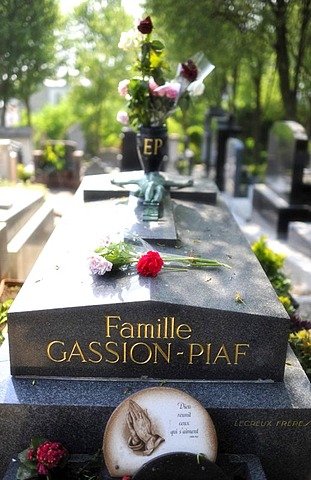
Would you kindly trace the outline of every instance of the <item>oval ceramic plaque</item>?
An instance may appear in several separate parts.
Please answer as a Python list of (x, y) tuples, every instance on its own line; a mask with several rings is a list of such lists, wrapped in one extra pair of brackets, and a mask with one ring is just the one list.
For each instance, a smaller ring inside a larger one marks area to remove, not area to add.
[(103, 444), (103, 452), (106, 466), (111, 477), (121, 477), (125, 475), (133, 475), (146, 463), (152, 459), (164, 454), (175, 452), (185, 452), (205, 455), (208, 460), (214, 462), (217, 455), (217, 438), (215, 428), (210, 416), (199, 402), (188, 394), (176, 389), (161, 387), (157, 387), (139, 391), (126, 399), (118, 406), (111, 416), (106, 427)]

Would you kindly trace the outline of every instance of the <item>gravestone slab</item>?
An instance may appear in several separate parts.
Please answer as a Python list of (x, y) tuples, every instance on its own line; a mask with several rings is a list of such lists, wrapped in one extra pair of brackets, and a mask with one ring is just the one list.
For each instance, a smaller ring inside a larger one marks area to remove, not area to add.
[(305, 176), (305, 171), (309, 165), (308, 142), (308, 138), (304, 128), (296, 122), (292, 121), (287, 121), (283, 122), (275, 122), (269, 134), (267, 164), (266, 181), (268, 186), (275, 192), (287, 201), (290, 205), (311, 204), (311, 185)]
[[(218, 462), (223, 455), (229, 455), (236, 463), (236, 470), (242, 462), (249, 463), (243, 458), (248, 453), (258, 456), (268, 480), (309, 480), (311, 472), (310, 450), (311, 446), (311, 398), (310, 383), (293, 353), (289, 348), (286, 362), (284, 382), (224, 382), (148, 381), (138, 382), (130, 379), (103, 381), (99, 379), (72, 380), (19, 378), (10, 377), (10, 362), (1, 356), (2, 346), (0, 352), (1, 361), (0, 378), (0, 478), (4, 475), (13, 455), (25, 449), (29, 444), (31, 436), (37, 433), (49, 439), (62, 442), (71, 453), (93, 453), (101, 447), (105, 426), (116, 408), (131, 395), (148, 388), (161, 386), (179, 389), (195, 398), (206, 409), (214, 424), (217, 432), (219, 457), (216, 462), (225, 472), (225, 462)], [(258, 476), (260, 468), (251, 468), (253, 476), (249, 475), (246, 479), (263, 480)]]
[(276, 227), (278, 238), (282, 238), (287, 239), (289, 223), (294, 221), (311, 222), (311, 186), (310, 163), (308, 148), (308, 138), (304, 129), (298, 122), (287, 121), (285, 122), (276, 122), (271, 129), (269, 134), (267, 164), (266, 185), (262, 184), (255, 185), (253, 193), (253, 208)]
[[(163, 253), (200, 256), (214, 259), (230, 264), (231, 268), (220, 267), (182, 271), (162, 270), (156, 278), (138, 276), (134, 271), (112, 273), (101, 276), (91, 276), (87, 263), (89, 253), (107, 233), (129, 227), (128, 205), (118, 198), (94, 202), (83, 202), (83, 186), (73, 202), (73, 207), (62, 220), (48, 242), (9, 312), (9, 332), (12, 375), (17, 376), (90, 377), (103, 378), (233, 380), (266, 380), (281, 381), (283, 377), (289, 326), (289, 318), (257, 260), (226, 207), (220, 199), (216, 205), (194, 204), (180, 200), (173, 205), (177, 232), (181, 240), (178, 249), (155, 243), (152, 247)], [(19, 338), (27, 342), (28, 349), (19, 348)], [(245, 301), (236, 301), (237, 292)]]

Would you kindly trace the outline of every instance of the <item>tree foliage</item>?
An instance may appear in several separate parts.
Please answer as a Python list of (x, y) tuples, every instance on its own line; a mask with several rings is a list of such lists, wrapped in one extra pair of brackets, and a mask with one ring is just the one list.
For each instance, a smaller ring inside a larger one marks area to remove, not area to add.
[(104, 136), (108, 138), (109, 134), (116, 130), (116, 114), (118, 110), (118, 82), (126, 76), (126, 63), (124, 53), (118, 48), (121, 32), (129, 29), (132, 24), (132, 19), (125, 12), (121, 6), (121, 0), (88, 0), (78, 6), (75, 10), (69, 26), (72, 33), (72, 52), (75, 58), (75, 68), (80, 72), (72, 91), (71, 96), (77, 116), (81, 118), (82, 125), (87, 137), (88, 151), (93, 154), (98, 152)]
[[(0, 0), (0, 16), (1, 20), (0, 33), (0, 99), (3, 103), (1, 123), (4, 126), (7, 101), (13, 97), (17, 98), (23, 101), (29, 113), (29, 99), (31, 94), (35, 92), (47, 76), (51, 74), (55, 65), (55, 29), (58, 19), (58, 2), (54, 0), (12, 0)], [(28, 114), (28, 124), (31, 118)]]
[(298, 119), (301, 112), (301, 103), (305, 107), (307, 98), (310, 93), (310, 78), (311, 60), (307, 53), (307, 47), (310, 42), (311, 0), (225, 0), (218, 2), (211, 0), (198, 0), (192, 3), (190, 9), (187, 0), (144, 0), (147, 11), (158, 18), (160, 25), (168, 34), (175, 52), (182, 46), (184, 51), (189, 54), (195, 48), (205, 50), (217, 68), (213, 77), (214, 87), (223, 99), (227, 97), (233, 108), (237, 97), (237, 89), (241, 83), (240, 73), (245, 70), (253, 83), (253, 97), (257, 114), (262, 108), (262, 83), (266, 74), (270, 75), (275, 70), (278, 74), (279, 86), (285, 118)]

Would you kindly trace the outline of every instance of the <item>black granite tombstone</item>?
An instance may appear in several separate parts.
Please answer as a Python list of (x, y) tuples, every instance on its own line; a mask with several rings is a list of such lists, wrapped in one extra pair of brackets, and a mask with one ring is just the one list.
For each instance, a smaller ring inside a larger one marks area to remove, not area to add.
[[(98, 236), (108, 229), (124, 228), (131, 220), (127, 196), (121, 197), (120, 189), (110, 185), (106, 195), (98, 187), (101, 175), (85, 177), (66, 215), (62, 218), (25, 283), (9, 314), (9, 345), (1, 346), (0, 395), (0, 475), (4, 475), (14, 453), (25, 449), (34, 433), (61, 442), (73, 453), (94, 453), (101, 445), (105, 426), (113, 411), (128, 395), (159, 384), (182, 390), (196, 398), (209, 413), (215, 425), (219, 442), (219, 453), (232, 455), (253, 454), (258, 456), (269, 480), (309, 480), (311, 471), (310, 452), (311, 403), (310, 384), (299, 363), (287, 345), (289, 319), (255, 257), (220, 197), (210, 204), (202, 195), (193, 200), (191, 189), (172, 198), (173, 210), (179, 241), (173, 248), (154, 241), (153, 247), (160, 251), (207, 256), (230, 264), (231, 268), (162, 272), (155, 278), (141, 277), (130, 272), (95, 278), (89, 273), (86, 261), (90, 245), (96, 246)], [(244, 298), (244, 302), (237, 301), (237, 293)], [(108, 184), (104, 174), (101, 182)], [(7, 357), (10, 349), (11, 363)]]
[(296, 122), (290, 121), (276, 122), (269, 133), (266, 184), (255, 185), (253, 199), (253, 207), (264, 217), (270, 222), (276, 226), (277, 233), (279, 238), (287, 238), (288, 226), (289, 222), (294, 221), (311, 221), (311, 180), (310, 159), (308, 149), (308, 138), (304, 128)]
[(243, 161), (244, 145), (242, 141), (236, 138), (228, 138), (227, 143), (226, 156), (224, 168), (224, 189), (226, 193), (233, 197), (243, 197), (247, 196), (248, 192), (248, 178), (247, 173), (243, 165)]

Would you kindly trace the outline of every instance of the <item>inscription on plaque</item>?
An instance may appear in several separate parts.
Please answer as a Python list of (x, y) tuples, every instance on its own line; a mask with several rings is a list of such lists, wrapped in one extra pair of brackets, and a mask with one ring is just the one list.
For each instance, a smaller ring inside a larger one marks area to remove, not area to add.
[(210, 461), (214, 462), (217, 455), (217, 438), (214, 425), (209, 415), (200, 403), (188, 394), (176, 389), (163, 387), (157, 387), (139, 391), (122, 402), (113, 413), (106, 426), (103, 443), (103, 451), (106, 465), (111, 476), (118, 477), (125, 475), (132, 475), (149, 460), (167, 453), (178, 452), (186, 452), (205, 455)]

